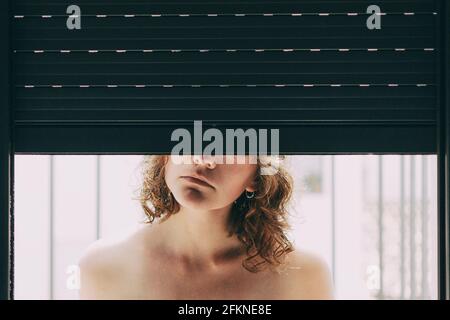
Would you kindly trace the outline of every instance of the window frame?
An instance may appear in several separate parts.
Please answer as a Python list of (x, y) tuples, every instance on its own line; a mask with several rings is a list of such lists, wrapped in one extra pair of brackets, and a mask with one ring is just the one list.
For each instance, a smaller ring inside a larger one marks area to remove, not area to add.
[(438, 54), (439, 54), (437, 66), (438, 82), (438, 103), (437, 126), (437, 153), (438, 157), (437, 172), (438, 194), (437, 192), (438, 214), (438, 298), (441, 300), (450, 300), (450, 127), (450, 87), (449, 89), (450, 65), (448, 57), (450, 53), (450, 22), (445, 18), (450, 16), (450, 6), (449, 2), (445, 0), (441, 0), (438, 4), (439, 21), (436, 32), (438, 36)]
[[(14, 300), (13, 284), (14, 270), (14, 235), (13, 231), (14, 225), (14, 166), (15, 144), (13, 105), (12, 76), (11, 35), (11, 1), (1, 1), (0, 6), (0, 37), (3, 41), (0, 51), (0, 59), (3, 71), (0, 75), (1, 104), (0, 113), (0, 300)], [(438, 7), (439, 21), (436, 32), (438, 39), (437, 87), (438, 93), (436, 144), (438, 175), (438, 258), (438, 299), (443, 300), (450, 300), (450, 127), (450, 64), (447, 58), (450, 54), (450, 22), (444, 17), (450, 17), (450, 2), (445, 0), (438, 0)]]
[(3, 41), (0, 50), (1, 71), (0, 76), (1, 105), (0, 112), (0, 198), (0, 299), (4, 300), (13, 299), (13, 290), (12, 285), (13, 277), (11, 260), (13, 262), (13, 248), (11, 244), (13, 240), (12, 225), (12, 220), (14, 216), (13, 203), (13, 175), (14, 153), (12, 143), (14, 141), (12, 132), (13, 126), (11, 95), (11, 63), (10, 42), (11, 38), (10, 31), (10, 1), (4, 1), (0, 3), (0, 37)]

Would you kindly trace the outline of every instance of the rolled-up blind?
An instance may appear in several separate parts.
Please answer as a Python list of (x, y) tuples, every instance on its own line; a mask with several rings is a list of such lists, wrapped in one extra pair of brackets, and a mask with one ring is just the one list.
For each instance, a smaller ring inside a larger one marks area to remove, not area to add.
[[(72, 1), (16, 0), (13, 4), (13, 34), (15, 144), (16, 152), (133, 153), (168, 152), (173, 144), (169, 136), (175, 128), (191, 128), (194, 120), (202, 120), (204, 127), (229, 128), (280, 128), (280, 151), (286, 153), (436, 152), (437, 23), (436, 0), (351, 0), (277, 1), (273, 0), (213, 1), (209, 0), (119, 1), (75, 1), (81, 10), (81, 29), (69, 30), (66, 25), (69, 14), (65, 11)], [(380, 6), (381, 29), (370, 29), (366, 26), (368, 5)]]

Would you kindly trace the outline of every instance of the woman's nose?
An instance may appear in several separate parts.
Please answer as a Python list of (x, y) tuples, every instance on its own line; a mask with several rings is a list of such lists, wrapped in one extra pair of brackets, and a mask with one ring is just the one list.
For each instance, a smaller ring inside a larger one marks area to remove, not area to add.
[(210, 169), (214, 169), (216, 166), (216, 162), (214, 156), (195, 155), (193, 155), (193, 163), (197, 165), (203, 165)]

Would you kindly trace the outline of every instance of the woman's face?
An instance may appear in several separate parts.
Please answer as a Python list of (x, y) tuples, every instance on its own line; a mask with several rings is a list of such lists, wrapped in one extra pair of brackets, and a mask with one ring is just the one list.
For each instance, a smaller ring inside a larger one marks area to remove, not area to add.
[(173, 194), (178, 203), (183, 207), (202, 210), (210, 210), (224, 208), (234, 201), (246, 190), (250, 192), (255, 191), (254, 179), (257, 169), (257, 165), (251, 156), (239, 155), (235, 156), (231, 156), (234, 161), (225, 163), (225, 159), (221, 156), (176, 156), (170, 155), (165, 168), (165, 180), (168, 187)]

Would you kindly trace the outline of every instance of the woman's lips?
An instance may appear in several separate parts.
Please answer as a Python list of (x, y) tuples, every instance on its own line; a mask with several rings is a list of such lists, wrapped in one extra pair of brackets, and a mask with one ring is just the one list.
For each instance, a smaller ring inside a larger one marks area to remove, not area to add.
[(179, 177), (187, 181), (203, 186), (211, 188), (215, 188), (214, 187), (205, 181), (195, 177), (189, 176), (183, 176)]

